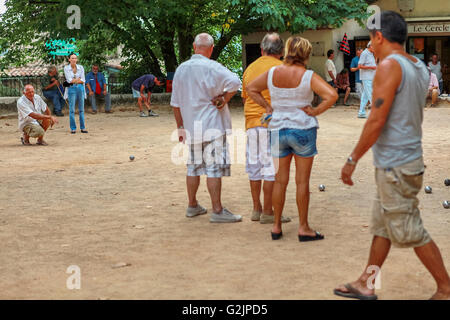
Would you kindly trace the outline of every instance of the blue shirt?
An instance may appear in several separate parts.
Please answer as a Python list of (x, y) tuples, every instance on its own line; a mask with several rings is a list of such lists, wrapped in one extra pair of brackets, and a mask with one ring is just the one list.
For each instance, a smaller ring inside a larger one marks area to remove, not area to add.
[[(352, 59), (351, 63), (350, 68), (357, 68), (359, 63), (359, 58), (360, 57), (356, 56)], [(357, 83), (361, 83), (360, 77), (360, 73), (358, 69), (355, 73), (355, 82)]]
[(155, 78), (156, 77), (151, 74), (146, 74), (133, 81), (132, 86), (132, 88), (138, 91), (140, 91), (141, 86), (144, 85), (144, 89), (147, 90), (153, 88), (155, 83), (154, 82)]
[[(93, 72), (91, 70), (86, 76), (86, 85), (89, 83), (90, 86), (92, 91), (95, 92), (96, 88), (95, 76)], [(97, 81), (98, 81), (102, 91), (103, 92), (106, 81), (104, 75), (100, 72), (98, 72), (97, 75)]]

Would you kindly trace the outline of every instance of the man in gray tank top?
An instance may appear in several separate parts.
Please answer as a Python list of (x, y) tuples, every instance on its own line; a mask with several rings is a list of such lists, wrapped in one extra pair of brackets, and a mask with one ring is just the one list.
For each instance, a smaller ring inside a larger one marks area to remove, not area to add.
[(351, 178), (359, 159), (372, 147), (374, 159), (377, 192), (372, 214), (371, 231), (374, 235), (368, 263), (362, 274), (357, 281), (340, 286), (333, 291), (336, 295), (367, 300), (377, 299), (373, 282), (389, 252), (391, 245), (403, 248), (414, 248), (416, 254), (432, 275), (437, 284), (437, 290), (432, 299), (450, 299), (450, 279), (443, 262), (439, 249), (424, 228), (418, 207), (417, 195), (422, 186), (424, 167), (422, 155), (422, 123), (429, 79), (426, 67), (421, 61), (407, 54), (403, 48), (407, 35), (407, 24), (401, 15), (392, 11), (381, 12), (380, 29), (369, 30), (372, 44), (376, 55), (381, 60), (374, 79), (373, 103), (374, 107), (365, 125), (359, 141), (342, 170), (342, 179), (345, 184), (353, 185)]

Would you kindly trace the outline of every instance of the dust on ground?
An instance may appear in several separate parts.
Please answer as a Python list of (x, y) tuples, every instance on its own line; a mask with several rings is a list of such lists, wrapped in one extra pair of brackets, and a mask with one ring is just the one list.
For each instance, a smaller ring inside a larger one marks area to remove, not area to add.
[[(86, 115), (88, 134), (70, 134), (67, 115), (46, 136), (49, 147), (21, 146), (16, 119), (0, 119), (0, 243), (0, 299), (338, 299), (331, 291), (336, 285), (356, 279), (366, 262), (371, 239), (368, 226), (375, 189), (371, 154), (367, 154), (360, 162), (354, 176), (355, 187), (347, 187), (339, 180), (341, 168), (358, 139), (365, 120), (357, 119), (357, 108), (336, 107), (319, 116), (318, 147), (319, 153), (314, 162), (311, 180), (310, 224), (327, 236), (323, 242), (299, 243), (297, 236), (298, 219), (295, 198), (295, 183), (292, 177), (288, 189), (284, 214), (295, 219), (283, 227), (284, 239), (273, 242), (270, 237), (271, 226), (250, 221), (252, 202), (244, 163), (233, 164), (231, 177), (223, 179), (222, 199), (225, 207), (243, 216), (243, 222), (235, 224), (210, 224), (207, 215), (189, 219), (184, 216), (187, 203), (185, 184), (185, 166), (171, 162), (172, 149), (178, 144), (170, 139), (176, 124), (170, 110), (161, 106), (159, 118), (140, 118), (136, 109), (122, 108), (111, 114)], [(433, 186), (433, 194), (420, 193), (420, 206), (425, 226), (442, 251), (448, 269), (450, 265), (450, 211), (442, 207), (442, 200), (450, 200), (450, 188), (444, 186), (443, 180), (450, 176), (450, 154), (449, 107), (426, 110), (424, 124), (424, 155), (427, 168), (423, 184)], [(434, 281), (411, 249), (393, 248), (382, 270), (381, 287), (377, 292), (380, 299), (428, 299), (435, 291)], [(80, 266), (81, 274), (81, 290), (67, 290), (68, 267), (72, 265)], [(199, 202), (212, 211), (203, 176), (198, 193)], [(232, 109), (233, 128), (244, 129), (243, 110)], [(318, 192), (318, 184), (326, 184), (326, 192)], [(129, 160), (130, 155), (136, 156), (134, 161)]]

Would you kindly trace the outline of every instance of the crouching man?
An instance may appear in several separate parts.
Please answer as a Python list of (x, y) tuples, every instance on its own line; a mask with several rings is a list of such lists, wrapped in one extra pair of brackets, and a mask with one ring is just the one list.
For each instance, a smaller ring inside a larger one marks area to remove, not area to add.
[(51, 115), (50, 111), (41, 97), (35, 94), (34, 86), (27, 84), (24, 89), (24, 94), (17, 102), (19, 130), (23, 132), (23, 136), (21, 139), (23, 145), (31, 145), (29, 141), (30, 137), (37, 138), (37, 145), (48, 145), (44, 140), (44, 135), (47, 129), (58, 122), (57, 118)]

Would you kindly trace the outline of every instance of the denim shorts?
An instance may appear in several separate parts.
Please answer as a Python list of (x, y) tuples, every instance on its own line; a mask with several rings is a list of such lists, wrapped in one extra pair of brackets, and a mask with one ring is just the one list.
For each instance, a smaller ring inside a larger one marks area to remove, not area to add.
[(293, 153), (298, 156), (306, 158), (315, 156), (317, 153), (316, 145), (317, 133), (317, 126), (306, 130), (300, 129), (291, 129), (287, 128), (279, 130), (275, 130), (271, 131), (271, 151), (272, 157), (279, 158), (285, 157)]

